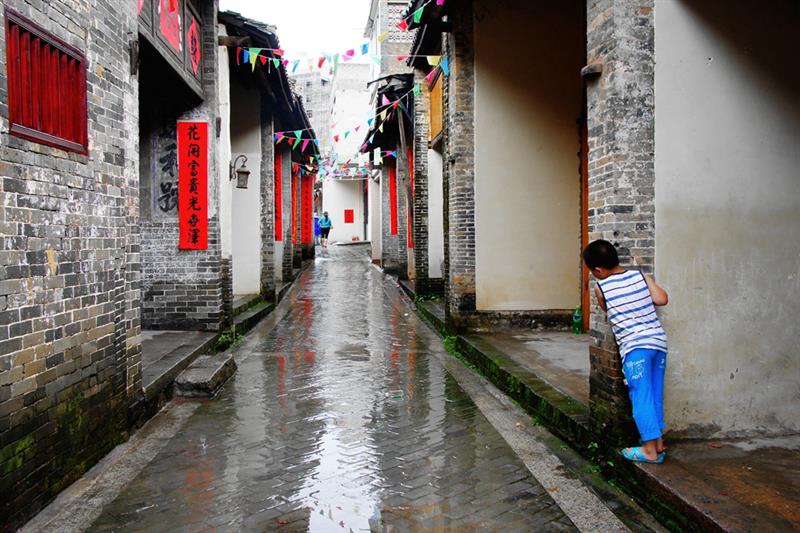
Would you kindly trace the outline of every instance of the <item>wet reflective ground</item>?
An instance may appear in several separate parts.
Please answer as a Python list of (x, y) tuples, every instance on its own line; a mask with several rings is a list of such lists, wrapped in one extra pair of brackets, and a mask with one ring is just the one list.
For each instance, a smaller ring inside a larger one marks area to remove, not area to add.
[(572, 524), (431, 352), (441, 353), (441, 344), (400, 299), (395, 287), (367, 262), (362, 247), (334, 248), (301, 277), (298, 293), (286, 315), (271, 332), (265, 324), (255, 330), (236, 351), (238, 372), (219, 397), (202, 405), (178, 433), (93, 524), (92, 531), (399, 531), (440, 530), (549, 531), (574, 530)]

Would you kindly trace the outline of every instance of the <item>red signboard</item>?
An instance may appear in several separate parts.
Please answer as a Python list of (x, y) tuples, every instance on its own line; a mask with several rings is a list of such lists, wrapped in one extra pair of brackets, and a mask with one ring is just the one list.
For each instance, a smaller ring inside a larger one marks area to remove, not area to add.
[(397, 186), (397, 174), (396, 159), (390, 157), (389, 162), (389, 190), (390, 224), (390, 235), (398, 235), (398, 221)]
[(354, 210), (352, 209), (345, 209), (344, 212), (344, 223), (346, 224), (350, 224), (354, 223)]
[(407, 207), (407, 249), (413, 249), (413, 232), (412, 215), (414, 192), (414, 167), (413, 152), (411, 148), (408, 148), (407, 153), (407, 157), (409, 173), (410, 194), (411, 194)]
[(179, 122), (177, 126), (177, 134), (179, 181), (178, 206), (180, 236), (179, 245), (180, 250), (206, 250), (208, 246), (208, 124), (204, 122)]
[(292, 215), (291, 224), (292, 244), (298, 244), (297, 221), (298, 214), (297, 207), (297, 180), (298, 174), (297, 165), (293, 163), (293, 169), (291, 179), (291, 211)]
[(302, 222), (301, 226), (302, 240), (302, 244), (311, 244), (313, 241), (313, 188), (314, 176), (308, 175), (302, 178), (301, 186), (302, 188)]
[(282, 169), (281, 154), (279, 149), (277, 146), (275, 149), (274, 176), (274, 219), (275, 241), (282, 241)]

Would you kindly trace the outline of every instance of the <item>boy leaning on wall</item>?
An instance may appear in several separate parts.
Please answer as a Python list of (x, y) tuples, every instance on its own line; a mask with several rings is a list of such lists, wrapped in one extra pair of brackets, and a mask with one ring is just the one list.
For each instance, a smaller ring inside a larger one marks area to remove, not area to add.
[(663, 416), (663, 392), (667, 350), (667, 339), (654, 307), (668, 305), (668, 295), (651, 277), (636, 270), (628, 270), (621, 267), (616, 249), (609, 241), (595, 240), (582, 251), (583, 260), (597, 281), (595, 291), (599, 306), (605, 311), (618, 344), (633, 410), (633, 417), (641, 437), (641, 445), (622, 449), (621, 454), (627, 459), (632, 461), (659, 464), (664, 461), (666, 454), (662, 435), (666, 427)]

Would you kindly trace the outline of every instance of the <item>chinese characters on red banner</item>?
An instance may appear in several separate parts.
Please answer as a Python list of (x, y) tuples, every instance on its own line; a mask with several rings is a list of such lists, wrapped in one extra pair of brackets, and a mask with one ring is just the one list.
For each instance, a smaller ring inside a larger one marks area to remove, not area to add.
[(301, 177), (302, 217), (301, 231), (303, 244), (311, 244), (313, 241), (313, 185), (314, 178), (312, 174)]
[(182, 250), (207, 250), (208, 244), (208, 124), (204, 122), (179, 122), (177, 127), (178, 145), (179, 192), (178, 196), (180, 237), (178, 246)]
[(159, 0), (159, 9), (160, 29), (163, 36), (168, 43), (178, 52), (182, 52), (182, 45), (181, 22), (180, 8), (178, 0)]

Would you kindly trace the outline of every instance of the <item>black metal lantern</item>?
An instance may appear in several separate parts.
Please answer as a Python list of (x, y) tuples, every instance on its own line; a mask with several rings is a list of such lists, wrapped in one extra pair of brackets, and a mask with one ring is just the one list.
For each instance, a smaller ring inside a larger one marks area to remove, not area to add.
[[(237, 181), (236, 188), (243, 189), (247, 189), (249, 176), (251, 172), (246, 166), (247, 158), (245, 155), (240, 155), (230, 164), (230, 180), (233, 180), (235, 176)], [(242, 158), (242, 162), (240, 167), (236, 169), (236, 164)]]

